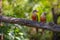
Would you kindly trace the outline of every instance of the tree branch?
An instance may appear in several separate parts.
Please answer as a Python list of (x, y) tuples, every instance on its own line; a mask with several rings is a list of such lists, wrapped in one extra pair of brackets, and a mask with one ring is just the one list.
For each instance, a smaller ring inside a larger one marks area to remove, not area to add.
[(24, 26), (35, 27), (45, 29), (54, 31), (59, 32), (60, 32), (60, 25), (55, 24), (50, 22), (51, 23), (44, 23), (40, 22), (40, 23), (30, 20), (18, 18), (7, 17), (5, 16), (0, 16), (0, 21), (1, 19), (3, 23), (4, 22), (15, 24), (26, 25)]

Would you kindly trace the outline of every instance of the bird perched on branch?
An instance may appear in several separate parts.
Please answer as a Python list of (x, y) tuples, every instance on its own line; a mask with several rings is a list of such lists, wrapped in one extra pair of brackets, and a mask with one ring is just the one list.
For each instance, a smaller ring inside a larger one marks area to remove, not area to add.
[[(45, 12), (41, 14), (40, 19), (41, 24), (47, 23), (46, 22), (46, 13)], [(44, 29), (42, 29), (42, 34), (44, 34)]]
[(37, 10), (34, 10), (32, 14), (32, 20), (34, 21), (38, 21), (37, 11), (38, 12)]
[[(32, 21), (37, 21), (38, 23), (38, 17), (37, 13), (38, 11), (37, 10), (33, 10), (32, 15)], [(38, 32), (38, 28), (31, 28), (36, 31), (37, 34)]]
[(46, 13), (42, 13), (40, 18), (40, 22), (45, 23), (46, 21)]
[[(30, 40), (37, 40), (36, 34), (37, 36), (38, 32), (38, 28), (32, 27), (31, 26), (30, 32), (30, 36), (31, 34)], [(37, 10), (33, 10), (32, 15), (31, 17), (32, 21), (38, 22), (38, 17), (37, 13), (38, 11)]]

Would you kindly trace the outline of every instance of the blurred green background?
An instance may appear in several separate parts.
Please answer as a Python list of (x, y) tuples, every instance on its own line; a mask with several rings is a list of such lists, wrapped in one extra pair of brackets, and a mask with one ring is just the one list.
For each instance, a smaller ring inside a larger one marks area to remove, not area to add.
[[(42, 13), (45, 12), (47, 13), (46, 20), (47, 18), (47, 22), (53, 22), (53, 18), (51, 10), (52, 6), (53, 7), (59, 10), (55, 10), (57, 11), (55, 12), (60, 13), (60, 11), (59, 11), (60, 9), (58, 8), (60, 8), (60, 4), (59, 6), (60, 2), (57, 2), (60, 0), (2, 0), (2, 10), (3, 10), (2, 14), (5, 16), (11, 17), (20, 18), (31, 20), (32, 11), (34, 10), (38, 10), (38, 14), (37, 12), (39, 22), (40, 22), (39, 18)], [(3, 27), (0, 27), (0, 33), (4, 33), (5, 38), (3, 39), (6, 40), (29, 40), (29, 38), (33, 35), (31, 35), (28, 33), (30, 28), (31, 27), (22, 26), (17, 24), (3, 23), (4, 24)], [(44, 35), (42, 35), (39, 33), (35, 35), (39, 35), (37, 36), (39, 40), (51, 40), (53, 35), (52, 36), (52, 31), (45, 30), (45, 31)], [(59, 16), (57, 23), (58, 21), (58, 24), (60, 24), (60, 20), (59, 22), (60, 18)], [(58, 5), (58, 6), (55, 5), (59, 4)]]

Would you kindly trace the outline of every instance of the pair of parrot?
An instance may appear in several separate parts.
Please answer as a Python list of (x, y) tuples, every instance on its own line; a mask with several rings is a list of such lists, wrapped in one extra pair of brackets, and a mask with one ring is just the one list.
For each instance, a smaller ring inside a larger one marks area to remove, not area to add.
[[(35, 10), (32, 12), (32, 21), (37, 21), (38, 23), (38, 17), (37, 12), (39, 11)], [(40, 21), (41, 23), (45, 23), (46, 21), (46, 13), (42, 13), (40, 17)], [(38, 32), (38, 28), (34, 28), (36, 29), (36, 32)], [(45, 30), (42, 30), (42, 35), (44, 31)], [(33, 29), (33, 28), (32, 27), (32, 29)]]

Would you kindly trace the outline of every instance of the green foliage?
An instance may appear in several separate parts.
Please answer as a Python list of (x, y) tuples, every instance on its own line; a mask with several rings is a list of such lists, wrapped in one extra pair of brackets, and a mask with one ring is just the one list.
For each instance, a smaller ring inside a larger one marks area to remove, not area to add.
[[(57, 0), (2, 0), (2, 5), (3, 15), (8, 16), (19, 18), (23, 18), (28, 19), (30, 20), (31, 18), (31, 14), (33, 10), (38, 10), (38, 14), (37, 12), (39, 23), (40, 21), (40, 17), (43, 12), (46, 12), (47, 13), (46, 20), (47, 18), (47, 22), (52, 22), (53, 21), (51, 9), (51, 6), (52, 8), (54, 3), (57, 4)], [(11, 24), (8, 23), (6, 26), (5, 22), (3, 27), (0, 27), (0, 33), (2, 33), (2, 31), (5, 35), (5, 40), (30, 40), (28, 39), (32, 36), (30, 34), (29, 36), (28, 30), (29, 28), (28, 27), (19, 25)], [(38, 37), (39, 40), (49, 40), (50, 39), (51, 40), (52, 34), (51, 32), (46, 30), (44, 35), (43, 36), (39, 33), (33, 36)], [(60, 8), (60, 4), (58, 7)], [(60, 20), (59, 18), (58, 21), (59, 22), (60, 22), (59, 20)], [(60, 11), (59, 10), (59, 12), (60, 12)], [(51, 34), (50, 35), (50, 33), (51, 33)], [(59, 24), (60, 24), (60, 23), (59, 23)]]

